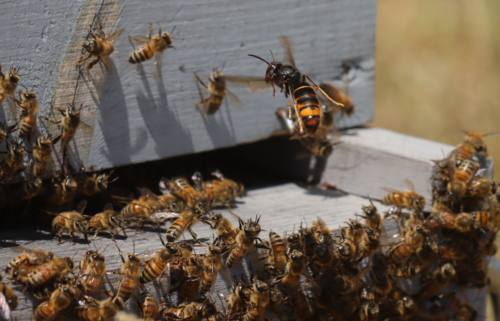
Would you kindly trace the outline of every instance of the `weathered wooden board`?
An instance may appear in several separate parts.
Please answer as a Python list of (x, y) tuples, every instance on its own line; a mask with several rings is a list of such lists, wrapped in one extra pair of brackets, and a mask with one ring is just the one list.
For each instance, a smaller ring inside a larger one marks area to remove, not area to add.
[[(336, 191), (326, 191), (314, 188), (310, 189), (305, 189), (293, 184), (286, 184), (277, 186), (250, 191), (243, 201), (234, 211), (244, 220), (261, 215), (260, 223), (262, 228), (266, 230), (261, 233), (260, 237), (266, 238), (270, 229), (281, 234), (286, 230), (290, 232), (298, 228), (301, 221), (312, 223), (319, 215), (333, 231), (350, 218), (354, 218), (354, 213), (361, 213), (361, 206), (369, 204), (368, 200), (359, 196), (349, 195)], [(3, 232), (3, 242), (0, 251), (0, 266), (4, 266), (16, 255), (7, 248), (13, 246), (21, 246), (32, 249), (36, 248), (53, 251), (57, 256), (69, 256), (79, 260), (87, 249), (94, 249), (94, 245), (87, 246), (78, 238), (75, 244), (69, 243), (69, 238), (65, 238), (65, 243), (57, 245), (57, 239), (49, 240), (49, 231), (36, 231), (24, 229), (18, 229)], [(136, 235), (126, 239), (118, 238), (116, 242), (123, 252), (148, 253), (161, 247), (157, 232), (164, 234), (165, 230), (146, 227)], [(118, 269), (121, 264), (114, 242), (106, 235), (97, 237), (94, 243), (105, 256), (108, 270)], [(15, 287), (20, 299), (19, 308), (12, 314), (20, 320), (26, 320), (33, 307), (37, 307), (38, 301), (29, 300), (27, 295), (19, 294), (20, 287)], [(478, 290), (468, 290), (466, 295), (479, 312), (479, 315), (484, 315), (485, 307), (485, 289)], [(211, 240), (213, 231), (199, 222), (193, 229), (200, 239), (204, 242)], [(248, 256), (234, 273), (239, 276), (243, 271), (248, 275), (248, 260), (252, 256)], [(227, 295), (228, 290), (222, 279), (218, 278), (216, 289)], [(237, 225), (237, 220), (225, 210), (220, 210), (224, 215), (230, 219), (233, 224)], [(134, 301), (129, 299), (128, 310), (137, 311)], [(380, 211), (386, 211), (388, 207), (375, 203)], [(112, 275), (111, 280), (114, 285), (118, 281), (118, 277)], [(204, 253), (204, 248), (196, 247), (196, 253)], [(183, 235), (190, 241), (191, 235), (187, 232)], [(385, 226), (390, 233), (391, 224)], [(409, 290), (408, 283), (401, 284)]]
[[(23, 66), (28, 74), (21, 77), (21, 83), (27, 86), (33, 85), (40, 98), (42, 115), (47, 115), (50, 103), (59, 108), (74, 100), (77, 106), (84, 102), (86, 108), (82, 119), (94, 127), (93, 137), (89, 137), (78, 131), (75, 144), (71, 144), (73, 160), (83, 159), (87, 166), (110, 167), (208, 150), (262, 139), (271, 135), (281, 126), (274, 114), (276, 108), (287, 106), (284, 97), (279, 93), (273, 98), (270, 92), (254, 95), (243, 89), (230, 87), (243, 103), (243, 109), (237, 111), (225, 101), (218, 114), (203, 117), (193, 105), (201, 99), (192, 71), (204, 76), (225, 63), (224, 73), (232, 75), (264, 76), (266, 64), (246, 55), (252, 53), (270, 59), (269, 47), (280, 60), (282, 53), (278, 40), (280, 34), (287, 34), (292, 41), (297, 67), (318, 82), (332, 80), (341, 86), (341, 61), (356, 60), (362, 68), (350, 72), (349, 92), (357, 108), (354, 117), (340, 121), (343, 127), (359, 125), (371, 120), (373, 113), (373, 67), (376, 0), (344, 0), (307, 2), (269, 1), (236, 2), (216, 0), (162, 1), (125, 1), (119, 0), (51, 1), (42, 5), (23, 0), (3, 3), (0, 18), (4, 21), (0, 30), (9, 39), (1, 39), (0, 60), (4, 68), (14, 65)], [(124, 34), (116, 41), (113, 55), (114, 75), (106, 75), (101, 66), (94, 67), (90, 77), (81, 77), (73, 65), (80, 56), (81, 44), (96, 13), (104, 19), (104, 30), (108, 35), (119, 28), (125, 28)], [(149, 22), (161, 22), (163, 29), (170, 31), (176, 26), (174, 43), (176, 50), (168, 49), (163, 58), (163, 73), (159, 81), (155, 82), (152, 76), (153, 62), (149, 61), (136, 68), (126, 60), (133, 50), (127, 35), (146, 35)]]
[(432, 198), (430, 178), (433, 164), (431, 160), (441, 159), (452, 150), (454, 146), (439, 143), (378, 128), (355, 128), (342, 132), (340, 139), (342, 143), (336, 146), (332, 155), (328, 159), (311, 157), (307, 150), (296, 141), (288, 141), (284, 138), (280, 138), (275, 141), (264, 142), (258, 146), (248, 146), (241, 157), (252, 161), (265, 168), (303, 180), (308, 179), (317, 183), (325, 181), (348, 193), (365, 197), (368, 195), (375, 199), (380, 199), (388, 193), (380, 187), (387, 187), (397, 189), (405, 189), (403, 182), (406, 178), (414, 183), (416, 192), (427, 198), (427, 211)]

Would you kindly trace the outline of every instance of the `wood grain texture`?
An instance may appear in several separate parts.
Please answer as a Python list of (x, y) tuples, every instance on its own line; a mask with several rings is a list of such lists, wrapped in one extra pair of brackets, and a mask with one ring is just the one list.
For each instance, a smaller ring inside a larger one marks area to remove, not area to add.
[[(327, 191), (314, 188), (304, 189), (292, 183), (272, 187), (249, 191), (247, 195), (234, 211), (244, 220), (261, 215), (260, 225), (264, 230), (259, 236), (267, 239), (270, 228), (281, 235), (286, 230), (290, 233), (298, 228), (301, 221), (305, 221), (309, 224), (319, 216), (325, 221), (329, 228), (335, 230), (350, 218), (354, 218), (354, 213), (361, 213), (361, 206), (370, 204), (367, 199), (357, 196), (345, 194), (337, 191)], [(80, 237), (75, 244), (69, 243), (69, 237), (64, 238), (65, 243), (58, 245), (56, 239), (49, 240), (49, 231), (35, 231), (23, 229), (2, 232), (5, 240), (0, 249), (0, 267), (5, 266), (16, 255), (7, 248), (13, 246), (21, 246), (31, 249), (40, 249), (53, 251), (58, 256), (66, 256), (75, 257), (75, 261), (80, 260), (87, 249), (95, 249), (94, 245), (89, 246), (83, 243)], [(117, 244), (123, 252), (149, 253), (162, 247), (158, 239), (157, 231), (164, 235), (165, 228), (155, 229), (147, 226), (136, 235), (125, 239), (117, 237)], [(95, 244), (105, 256), (108, 271), (119, 269), (121, 262), (114, 243), (106, 234), (95, 239)], [(21, 320), (27, 319), (32, 310), (40, 302), (31, 298), (29, 294), (23, 295), (19, 291), (22, 287), (14, 286), (20, 298), (19, 307), (13, 312), (13, 316)], [(466, 295), (471, 303), (475, 306), (480, 315), (484, 315), (485, 307), (485, 289), (473, 290), (467, 289)], [(203, 243), (212, 239), (212, 230), (200, 223), (195, 225), (193, 229)], [(248, 263), (253, 257), (248, 254), (234, 273), (239, 276), (242, 272), (249, 276)], [(227, 295), (228, 288), (218, 276), (216, 289)], [(395, 231), (394, 221), (390, 220), (384, 224), (389, 235)], [(129, 299), (126, 310), (138, 312), (138, 308), (134, 301)], [(220, 210), (228, 219), (236, 226), (238, 221), (225, 210)], [(406, 281), (401, 284), (406, 290), (411, 292), (412, 286), (411, 282)], [(116, 285), (119, 279), (117, 275), (110, 275), (111, 283)], [(389, 208), (376, 202), (379, 211), (385, 211)], [(150, 290), (155, 296), (159, 294), (156, 288), (150, 286)], [(205, 249), (197, 246), (195, 249), (196, 253), (203, 253)], [(186, 232), (183, 236), (190, 241), (191, 235)], [(457, 290), (450, 286), (447, 290)], [(105, 285), (109, 289), (109, 284)]]
[[(349, 90), (357, 110), (352, 118), (338, 121), (342, 127), (359, 125), (371, 120), (373, 113), (373, 65), (376, 0), (299, 1), (292, 3), (282, 0), (273, 2), (263, 1), (243, 2), (190, 0), (182, 2), (157, 0), (145, 2), (136, 0), (126, 2), (122, 10), (121, 1), (105, 0), (103, 17), (107, 34), (119, 28), (125, 28), (125, 32), (115, 43), (115, 51), (112, 56), (115, 72), (107, 77), (105, 83), (87, 80), (81, 83), (76, 102), (89, 106), (82, 118), (95, 128), (91, 142), (79, 131), (74, 144), (70, 144), (74, 162), (80, 157), (87, 164), (105, 168), (186, 154), (260, 140), (271, 135), (280, 128), (280, 121), (274, 116), (275, 109), (287, 105), (282, 93), (273, 98), (270, 92), (253, 95), (242, 89), (229, 86), (243, 103), (243, 109), (237, 111), (224, 101), (219, 112), (212, 116), (203, 116), (193, 107), (200, 97), (192, 71), (206, 77), (214, 67), (221, 68), (225, 61), (224, 73), (231, 75), (264, 76), (265, 64), (246, 55), (252, 53), (270, 59), (269, 47), (280, 60), (282, 53), (278, 40), (279, 34), (287, 34), (291, 39), (298, 68), (318, 82), (330, 80), (340, 84), (341, 62), (345, 60), (356, 60), (362, 68), (351, 72)], [(22, 84), (33, 85), (41, 98), (41, 114), (47, 114), (50, 103), (63, 106), (73, 93), (69, 89), (74, 87), (79, 71), (70, 68), (81, 45), (77, 40), (86, 37), (89, 20), (95, 13), (100, 1), (54, 1), (44, 5), (48, 10), (35, 5), (36, 15), (27, 12), (32, 2), (24, 0), (2, 5), (1, 19), (12, 23), (1, 27), (9, 36), (8, 50), (2, 43), (0, 58), (3, 66), (17, 65), (24, 66), (31, 74), (21, 77)], [(162, 77), (157, 83), (152, 76), (153, 61), (148, 61), (137, 67), (127, 61), (132, 50), (127, 35), (147, 35), (148, 22), (161, 22), (163, 30), (171, 30), (176, 26), (174, 43), (176, 50), (169, 49), (164, 53)], [(43, 36), (38, 42), (20, 41), (29, 32), (29, 39)], [(43, 30), (52, 26), (52, 20), (55, 25), (49, 34)], [(184, 65), (184, 72), (179, 70), (179, 65)]]

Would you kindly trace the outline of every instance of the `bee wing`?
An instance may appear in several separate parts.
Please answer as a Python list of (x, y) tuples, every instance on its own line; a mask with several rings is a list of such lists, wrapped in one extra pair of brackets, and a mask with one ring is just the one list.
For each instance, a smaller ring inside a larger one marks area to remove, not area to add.
[[(162, 272), (159, 277), (159, 282), (164, 286), (165, 292), (165, 293), (169, 294), (170, 292), (170, 284), (171, 279), (170, 274), (170, 262), (168, 262), (165, 268)], [(166, 273), (166, 278), (162, 278), (164, 273), (165, 275)]]
[(111, 63), (111, 62), (108, 56), (100, 56), (99, 58), (104, 65), (107, 71), (111, 74), (113, 74), (113, 69)]
[(379, 188), (385, 191), (390, 193), (395, 192), (397, 192), (397, 190), (393, 188), (387, 187), (381, 187)]
[(85, 135), (87, 138), (87, 136), (92, 137), (93, 133), (93, 127), (82, 121), (80, 121), (79, 126), (81, 128)]
[(137, 189), (141, 192), (141, 196), (146, 196), (155, 200), (159, 199), (158, 198), (157, 195), (152, 192), (149, 188), (139, 188)]
[(227, 88), (226, 87), (225, 91), (228, 97), (230, 102), (231, 102), (231, 106), (235, 108), (240, 109), (242, 108), (242, 103), (238, 97)]
[(214, 262), (212, 259), (211, 268), (211, 284), (212, 284), (210, 289), (210, 293), (213, 293), (215, 289), (216, 280), (217, 276), (217, 268), (216, 270)]
[(9, 97), (9, 108), (10, 116), (12, 119), (16, 119), (17, 115), (17, 107), (15, 102), (15, 98), (13, 97)]
[(171, 219), (176, 219), (180, 217), (180, 215), (179, 213), (171, 212), (154, 212), (150, 217), (150, 219), (154, 221), (159, 223), (163, 223), (168, 220)]
[(112, 203), (109, 203), (105, 204), (105, 205), (103, 209), (105, 211), (111, 211), (113, 210), (113, 206)]
[(263, 92), (269, 90), (273, 88), (271, 83), (266, 83), (265, 79), (260, 77), (240, 76), (225, 76), (226, 80), (236, 85), (241, 86), (247, 87), (248, 90), (252, 93), (256, 93)]
[(46, 176), (52, 177), (54, 174), (56, 167), (55, 162), (52, 156), (53, 155), (51, 155), (48, 160), (46, 171)]
[(83, 215), (84, 210), (87, 204), (87, 202), (88, 201), (84, 200), (82, 201), (77, 205), (76, 210), (78, 212)]
[(0, 316), (5, 320), (10, 320), (11, 315), (11, 311), (6, 299), (3, 293), (1, 291), (0, 294)]
[(129, 39), (136, 44), (141, 45), (148, 44), (149, 42), (149, 38), (145, 36), (139, 36), (131, 37), (130, 35)]
[(280, 35), (279, 38), (280, 43), (284, 51), (284, 60), (288, 62), (294, 67), (296, 67), (292, 53), (290, 43), (287, 36), (283, 35)]
[(110, 36), (106, 38), (106, 40), (112, 42), (118, 38), (123, 32), (126, 29), (124, 28), (118, 30)]
[(141, 262), (146, 262), (154, 258), (155, 258), (157, 252), (154, 252), (150, 253), (143, 253), (135, 254), (140, 258)]
[(25, 253), (32, 254), (35, 252), (33, 251), (32, 250), (21, 247), (11, 247), (10, 250), (15, 253)]
[(143, 319), (136, 316), (136, 315), (129, 312), (120, 311), (116, 314), (115, 319), (118, 321), (142, 321)]
[(406, 178), (403, 181), (403, 183), (404, 187), (410, 191), (414, 192), (415, 190), (415, 189), (414, 185), (412, 181)]
[(220, 270), (223, 280), (226, 285), (226, 286), (231, 287), (232, 285), (232, 281), (231, 276), (229, 272), (225, 266), (223, 264)]
[(163, 52), (156, 52), (154, 56), (155, 61), (154, 64), (153, 77), (155, 81), (158, 81), (162, 73), (162, 66), (163, 56)]
[(487, 178), (487, 169), (485, 168), (481, 168), (483, 169), (479, 169), (474, 175), (474, 178)]

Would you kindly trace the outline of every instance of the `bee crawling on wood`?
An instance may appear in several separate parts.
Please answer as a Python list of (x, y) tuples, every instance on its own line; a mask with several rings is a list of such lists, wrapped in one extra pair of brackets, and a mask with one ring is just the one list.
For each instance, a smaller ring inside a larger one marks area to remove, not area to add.
[(96, 59), (89, 63), (87, 67), (87, 72), (88, 74), (95, 64), (96, 64), (100, 61), (103, 63), (109, 73), (113, 73), (111, 63), (109, 60), (109, 56), (113, 53), (114, 50), (113, 41), (117, 39), (121, 34), (124, 30), (124, 28), (120, 29), (107, 38), (103, 30), (102, 19), (100, 19), (98, 23), (97, 29), (90, 27), (89, 34), (94, 39), (88, 40), (82, 45), (88, 54), (88, 56), (78, 60), (76, 65), (77, 67), (85, 63), (89, 59), (94, 56)]

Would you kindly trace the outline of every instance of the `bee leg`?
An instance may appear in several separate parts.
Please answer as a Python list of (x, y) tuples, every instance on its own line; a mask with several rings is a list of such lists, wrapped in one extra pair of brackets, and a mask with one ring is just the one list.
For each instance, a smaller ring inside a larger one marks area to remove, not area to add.
[(78, 60), (75, 66), (75, 67), (79, 67), (81, 65), (87, 60), (91, 57), (90, 53), (88, 56)]
[(148, 31), (149, 29), (149, 36), (148, 36), (150, 40), (152, 37), (152, 23), (150, 23), (149, 26)]
[[(290, 92), (290, 98), (292, 99), (296, 115), (296, 121), (299, 121), (299, 133), (302, 134), (304, 133), (303, 123), (299, 112), (298, 107), (294, 98), (294, 96), (292, 92), (291, 93), (291, 88), (288, 88)], [(289, 119), (291, 119), (291, 114), (289, 114)], [(287, 101), (288, 103), (288, 100)]]
[(73, 244), (74, 235), (74, 232), (72, 231), (70, 231), (70, 240)]
[(125, 237), (129, 237), (127, 235), (124, 227), (121, 227), (121, 231), (122, 230)]
[(59, 243), (57, 244), (61, 244), (62, 242), (62, 236), (63, 230), (62, 228), (59, 232), (59, 236), (58, 234), (59, 239)]
[(195, 241), (201, 244), (201, 243), (197, 238), (196, 232), (195, 234), (194, 231), (192, 231), (191, 227), (188, 227), (187, 229), (192, 236)]
[(334, 100), (328, 95), (318, 86), (312, 80), (309, 76), (305, 75), (306, 78), (312, 83), (316, 90), (321, 92), (324, 96), (334, 104), (341, 107), (344, 107), (344, 104), (340, 103), (339, 103)]

